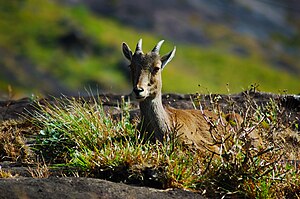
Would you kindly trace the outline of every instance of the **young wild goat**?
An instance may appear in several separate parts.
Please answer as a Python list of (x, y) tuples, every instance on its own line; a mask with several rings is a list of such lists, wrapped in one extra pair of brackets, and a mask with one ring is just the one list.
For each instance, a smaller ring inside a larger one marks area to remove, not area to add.
[[(225, 119), (213, 112), (205, 110), (204, 111), (196, 110), (183, 110), (170, 107), (164, 107), (162, 103), (162, 95), (161, 91), (162, 87), (162, 82), (161, 73), (167, 63), (171, 61), (175, 54), (176, 47), (170, 52), (162, 57), (159, 55), (159, 51), (164, 41), (160, 41), (153, 49), (151, 52), (144, 54), (142, 50), (142, 40), (140, 39), (137, 45), (134, 54), (127, 44), (123, 43), (122, 48), (124, 56), (130, 61), (130, 66), (133, 88), (133, 94), (139, 102), (141, 117), (140, 129), (147, 139), (151, 136), (148, 135), (153, 135), (154, 139), (161, 141), (175, 132), (180, 141), (186, 144), (195, 146), (200, 149), (209, 148), (213, 151), (218, 152), (218, 143), (221, 138), (220, 132), (225, 131), (229, 132), (231, 127), (226, 120), (227, 119), (233, 120), (239, 125), (242, 121), (241, 115), (235, 114), (230, 114), (225, 117)], [(216, 121), (222, 122), (214, 128)]]

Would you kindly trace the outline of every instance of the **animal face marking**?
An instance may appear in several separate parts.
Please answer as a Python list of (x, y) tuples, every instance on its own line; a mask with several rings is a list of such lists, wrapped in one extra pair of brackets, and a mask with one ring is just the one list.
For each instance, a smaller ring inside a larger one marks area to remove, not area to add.
[(140, 40), (137, 45), (135, 53), (133, 54), (129, 47), (126, 43), (123, 43), (123, 54), (130, 62), (129, 69), (130, 67), (133, 90), (132, 92), (137, 100), (141, 101), (147, 98), (155, 98), (158, 93), (161, 93), (162, 82), (161, 77), (161, 73), (163, 66), (162, 64), (166, 65), (166, 60), (170, 61), (172, 59), (171, 55), (174, 56), (175, 48), (171, 52), (166, 55), (162, 57), (158, 54), (163, 41), (161, 41), (154, 47), (152, 51), (145, 54), (142, 51), (142, 41)]

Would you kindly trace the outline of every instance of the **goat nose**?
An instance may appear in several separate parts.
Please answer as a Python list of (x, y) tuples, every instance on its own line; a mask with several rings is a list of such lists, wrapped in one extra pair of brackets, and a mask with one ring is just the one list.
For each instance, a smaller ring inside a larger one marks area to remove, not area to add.
[(138, 95), (145, 90), (143, 88), (135, 87), (133, 90), (136, 95)]

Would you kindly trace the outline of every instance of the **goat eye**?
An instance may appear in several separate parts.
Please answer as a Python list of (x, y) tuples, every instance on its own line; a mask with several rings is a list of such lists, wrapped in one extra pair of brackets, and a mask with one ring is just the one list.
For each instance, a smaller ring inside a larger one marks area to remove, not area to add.
[(160, 67), (154, 67), (153, 69), (153, 73), (157, 73), (160, 69)]

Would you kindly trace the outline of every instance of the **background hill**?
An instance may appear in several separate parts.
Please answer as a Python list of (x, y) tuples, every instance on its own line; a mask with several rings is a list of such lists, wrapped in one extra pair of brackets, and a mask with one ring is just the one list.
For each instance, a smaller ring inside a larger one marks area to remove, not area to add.
[(143, 38), (145, 51), (150, 49), (161, 39), (165, 39), (166, 43), (162, 47), (161, 53), (167, 53), (176, 45), (178, 50), (174, 60), (166, 68), (163, 74), (164, 92), (203, 92), (226, 93), (228, 83), (231, 93), (238, 92), (252, 85), (259, 85), (259, 89), (270, 92), (277, 92), (300, 93), (300, 34), (300, 4), (295, 0), (286, 1), (260, 0), (247, 1), (237, 0), (167, 0), (163, 1), (153, 0), (140, 1), (128, 0), (124, 1), (118, 0), (111, 1), (105, 0), (88, 0), (40, 1), (36, 0), (8, 1), (0, 0), (0, 98), (47, 94), (54, 95), (64, 94), (73, 95), (87, 88), (103, 91), (122, 93), (130, 93), (130, 85), (127, 64), (121, 52), (121, 42), (126, 41), (133, 49), (139, 38)]

